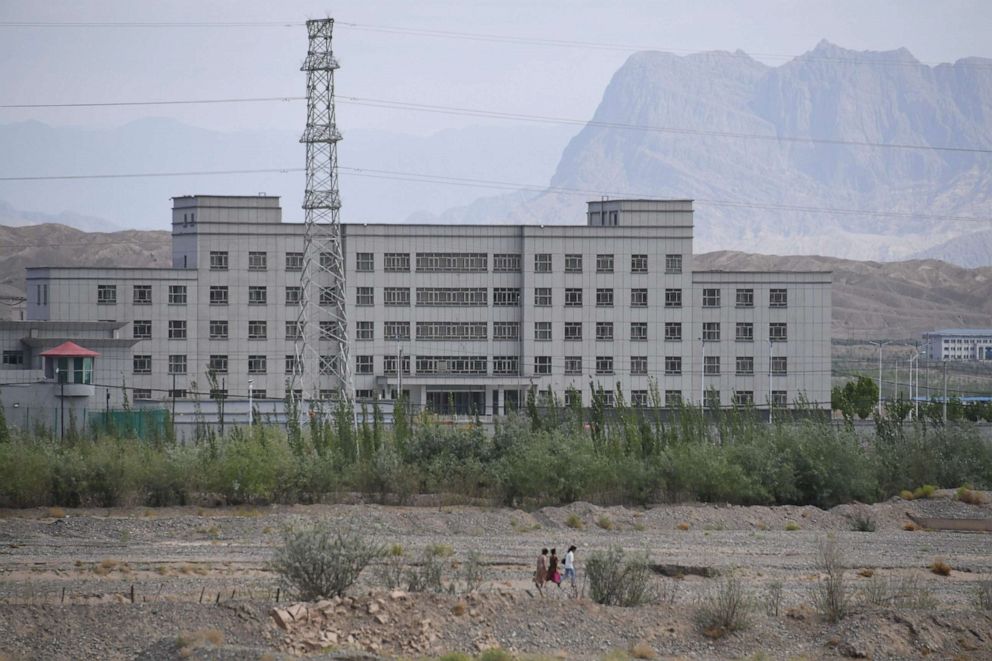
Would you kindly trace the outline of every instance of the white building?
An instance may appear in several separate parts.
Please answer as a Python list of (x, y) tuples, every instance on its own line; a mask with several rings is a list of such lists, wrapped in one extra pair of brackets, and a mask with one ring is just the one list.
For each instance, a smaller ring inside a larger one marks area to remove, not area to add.
[(992, 329), (945, 329), (923, 334), (924, 351), (930, 360), (987, 361), (992, 361)]
[[(402, 386), (414, 405), (492, 415), (521, 404), (527, 388), (552, 389), (562, 396), (573, 386), (588, 406), (591, 382), (602, 386), (610, 399), (620, 387), (627, 401), (647, 405), (652, 381), (666, 405), (717, 398), (722, 406), (740, 403), (792, 405), (799, 397), (821, 408), (828, 407), (830, 384), (831, 273), (693, 271), (691, 201), (619, 200), (589, 203), (586, 224), (548, 226), (355, 224), (342, 225), (354, 388), (359, 398), (395, 397), (398, 361), (402, 367)], [(206, 370), (212, 370), (227, 398), (245, 399), (251, 379), (255, 398), (282, 398), (293, 362), (303, 245), (303, 224), (283, 223), (277, 197), (188, 196), (173, 199), (173, 269), (39, 266), (27, 269), (28, 320), (114, 323), (122, 338), (135, 341), (124, 376), (135, 400), (181, 400), (207, 389)], [(304, 329), (329, 362), (335, 350), (317, 328)], [(320, 377), (319, 396), (330, 398), (336, 385), (330, 375)]]

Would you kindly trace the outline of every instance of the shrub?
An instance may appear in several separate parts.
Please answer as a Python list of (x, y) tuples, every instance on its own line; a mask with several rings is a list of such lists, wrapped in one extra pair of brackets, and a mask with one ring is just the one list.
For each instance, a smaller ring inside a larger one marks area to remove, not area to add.
[(823, 575), (813, 588), (811, 596), (814, 607), (830, 622), (836, 622), (846, 617), (850, 609), (851, 595), (845, 580), (842, 554), (834, 538), (820, 541), (818, 552), (817, 567)]
[(656, 658), (656, 654), (652, 647), (645, 642), (642, 641), (635, 644), (631, 647), (629, 652), (631, 657), (635, 659), (648, 659), (648, 660)]
[(690, 525), (688, 523), (684, 522), (679, 522), (681, 523), (677, 524), (676, 528), (681, 531), (687, 531), (690, 529)]
[(576, 529), (581, 529), (585, 526), (582, 520), (578, 515), (573, 513), (568, 516), (565, 523), (569, 528)]
[(302, 600), (311, 601), (324, 597), (340, 596), (356, 581), (364, 568), (374, 559), (382, 556), (385, 552), (382, 547), (356, 534), (332, 530), (327, 524), (315, 523), (300, 528), (288, 530), (285, 534), (282, 545), (275, 550), (271, 568), (279, 575), (282, 585)]
[(611, 519), (607, 515), (602, 515), (596, 519), (596, 525), (600, 528), (606, 530), (613, 530), (614, 525)]
[(60, 507), (51, 507), (47, 509), (47, 515), (52, 518), (64, 518), (66, 515), (64, 509)]
[(901, 490), (899, 496), (904, 500), (910, 501), (914, 500), (914, 493), (909, 490)]
[(591, 554), (586, 564), (586, 573), (590, 588), (590, 596), (595, 602), (605, 605), (629, 607), (642, 605), (657, 600), (650, 581), (652, 573), (646, 553), (627, 557), (620, 546), (612, 546), (606, 551), (596, 551)]
[(859, 512), (850, 516), (849, 519), (852, 530), (858, 532), (875, 532), (877, 528), (876, 522), (872, 516), (866, 512)]
[(472, 661), (472, 657), (468, 654), (461, 652), (450, 652), (442, 655), (438, 657), (438, 661)]
[(980, 505), (984, 504), (984, 500), (983, 494), (963, 486), (957, 490), (956, 499), (962, 502), (973, 505)]
[(783, 598), (783, 583), (779, 580), (774, 580), (767, 585), (763, 594), (762, 599), (766, 614), (770, 616), (778, 616), (781, 610)]
[(992, 611), (992, 579), (984, 579), (979, 581), (974, 590), (975, 604), (978, 609), (984, 611)]
[(695, 614), (695, 622), (701, 633), (709, 638), (720, 638), (727, 634), (747, 628), (750, 623), (750, 612), (753, 606), (753, 600), (747, 591), (742, 581), (736, 576), (732, 574), (721, 579), (707, 592)]
[(481, 587), (484, 581), (484, 573), (482, 565), (481, 556), (478, 552), (473, 550), (469, 552), (467, 559), (462, 568), (462, 578), (465, 584), (465, 592), (475, 592)]
[(385, 550), (383, 562), (377, 567), (376, 574), (377, 581), (389, 590), (393, 590), (400, 587), (403, 583), (404, 571), (403, 547), (399, 544), (392, 544)]
[(443, 564), (441, 558), (445, 557), (439, 552), (444, 550), (443, 545), (430, 545), (422, 551), (420, 563), (407, 571), (407, 589), (411, 592), (424, 592), (431, 591), (439, 593), (443, 591)]
[(926, 484), (920, 487), (919, 487), (913, 491), (913, 499), (926, 498), (931, 498), (936, 491), (936, 487), (934, 485)]
[(946, 577), (950, 575), (952, 570), (951, 566), (939, 559), (935, 559), (930, 565), (930, 571), (937, 575)]
[(478, 657), (478, 661), (515, 661), (512, 654), (499, 648), (494, 648), (483, 651)]
[(790, 521), (785, 524), (784, 529), (786, 531), (796, 531), (800, 530), (800, 526), (794, 521)]
[(919, 527), (915, 523), (911, 522), (907, 522), (903, 524), (902, 529), (905, 531), (911, 532), (919, 530)]

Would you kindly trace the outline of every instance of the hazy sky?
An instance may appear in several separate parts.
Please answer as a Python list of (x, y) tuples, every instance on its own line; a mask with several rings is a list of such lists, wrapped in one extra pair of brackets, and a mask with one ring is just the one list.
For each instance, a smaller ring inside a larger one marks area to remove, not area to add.
[[(625, 2), (541, 0), (272, 2), (268, 0), (179, 0), (170, 2), (34, 0), (1, 0), (0, 22), (287, 22), (295, 25), (263, 27), (0, 27), (0, 104), (22, 103), (215, 98), (303, 95), (304, 77), (298, 70), (307, 46), (303, 19), (331, 15), (338, 20), (334, 49), (342, 65), (337, 78), (338, 95), (583, 118), (590, 118), (611, 76), (631, 52), (649, 48), (684, 53), (710, 49), (743, 50), (775, 65), (812, 48), (822, 38), (856, 50), (882, 50), (906, 47), (924, 63), (948, 62), (967, 56), (992, 56), (992, 2), (943, 0), (855, 1), (685, 1), (633, 0)], [(300, 128), (305, 108), (300, 102), (247, 104), (56, 110), (0, 110), (0, 122), (35, 119), (54, 124), (107, 127), (145, 116), (169, 117), (211, 129)], [(499, 122), (494, 119), (378, 109), (342, 104), (338, 108), (341, 128), (376, 128), (423, 134), (446, 128)], [(380, 27), (464, 33), (462, 39), (383, 31)], [(630, 50), (546, 45), (549, 40), (625, 45)], [(508, 36), (527, 43), (503, 43), (463, 37), (468, 33)]]

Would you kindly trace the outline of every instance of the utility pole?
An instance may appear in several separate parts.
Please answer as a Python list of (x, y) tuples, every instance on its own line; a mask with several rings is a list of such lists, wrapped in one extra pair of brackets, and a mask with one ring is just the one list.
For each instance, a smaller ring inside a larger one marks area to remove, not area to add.
[(398, 346), (397, 365), (397, 394), (395, 398), (394, 397), (394, 402), (399, 399), (402, 395), (402, 358), (403, 354), (402, 347)]
[(882, 348), (892, 341), (869, 341), (869, 344), (878, 346), (879, 355), (878, 356), (878, 392), (877, 413), (880, 418), (882, 414)]
[(253, 385), (254, 381), (250, 378), (248, 381), (248, 423), (250, 428), (253, 424)]
[(701, 345), (701, 373), (700, 378), (701, 382), (700, 391), (700, 407), (703, 412), (705, 412), (705, 341), (701, 335), (700, 339)]
[(773, 424), (773, 405), (774, 407), (772, 392), (773, 394), (772, 382), (773, 342), (769, 339), (768, 344), (769, 352), (768, 369), (769, 415), (769, 423)]
[(942, 360), (943, 372), (943, 409), (942, 418), (945, 425), (947, 422), (947, 366), (946, 361)]
[(55, 371), (56, 377), (60, 385), (60, 440), (64, 441), (64, 434), (65, 430), (64, 419), (64, 373), (56, 366)]

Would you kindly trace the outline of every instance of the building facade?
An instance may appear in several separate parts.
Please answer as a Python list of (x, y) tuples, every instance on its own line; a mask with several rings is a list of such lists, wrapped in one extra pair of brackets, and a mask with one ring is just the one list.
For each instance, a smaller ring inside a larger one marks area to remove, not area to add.
[(927, 356), (931, 360), (982, 361), (992, 361), (992, 329), (942, 329), (923, 335), (923, 346)]
[[(831, 280), (830, 272), (734, 272), (693, 270), (693, 213), (691, 201), (618, 200), (589, 203), (585, 225), (467, 225), (343, 224), (353, 384), (358, 398), (394, 398), (401, 387), (414, 405), (444, 412), (500, 414), (521, 404), (529, 387), (591, 402), (591, 384), (602, 388), (608, 402), (622, 395), (629, 404), (649, 405), (653, 389), (662, 405), (705, 400), (709, 405), (790, 405), (801, 399), (823, 409), (829, 405)], [(251, 385), (255, 399), (282, 399), (294, 366), (294, 343), (301, 332), (320, 350), (321, 362), (303, 368), (318, 371), (318, 398), (334, 398), (336, 385), (327, 370), (336, 350), (321, 327), (299, 328), (296, 323), (303, 264), (303, 224), (282, 222), (278, 197), (175, 197), (172, 215), (173, 269), (36, 267), (27, 269), (28, 320), (116, 324), (121, 337), (134, 341), (128, 365), (122, 370), (135, 400), (187, 400), (194, 392), (244, 400)]]

